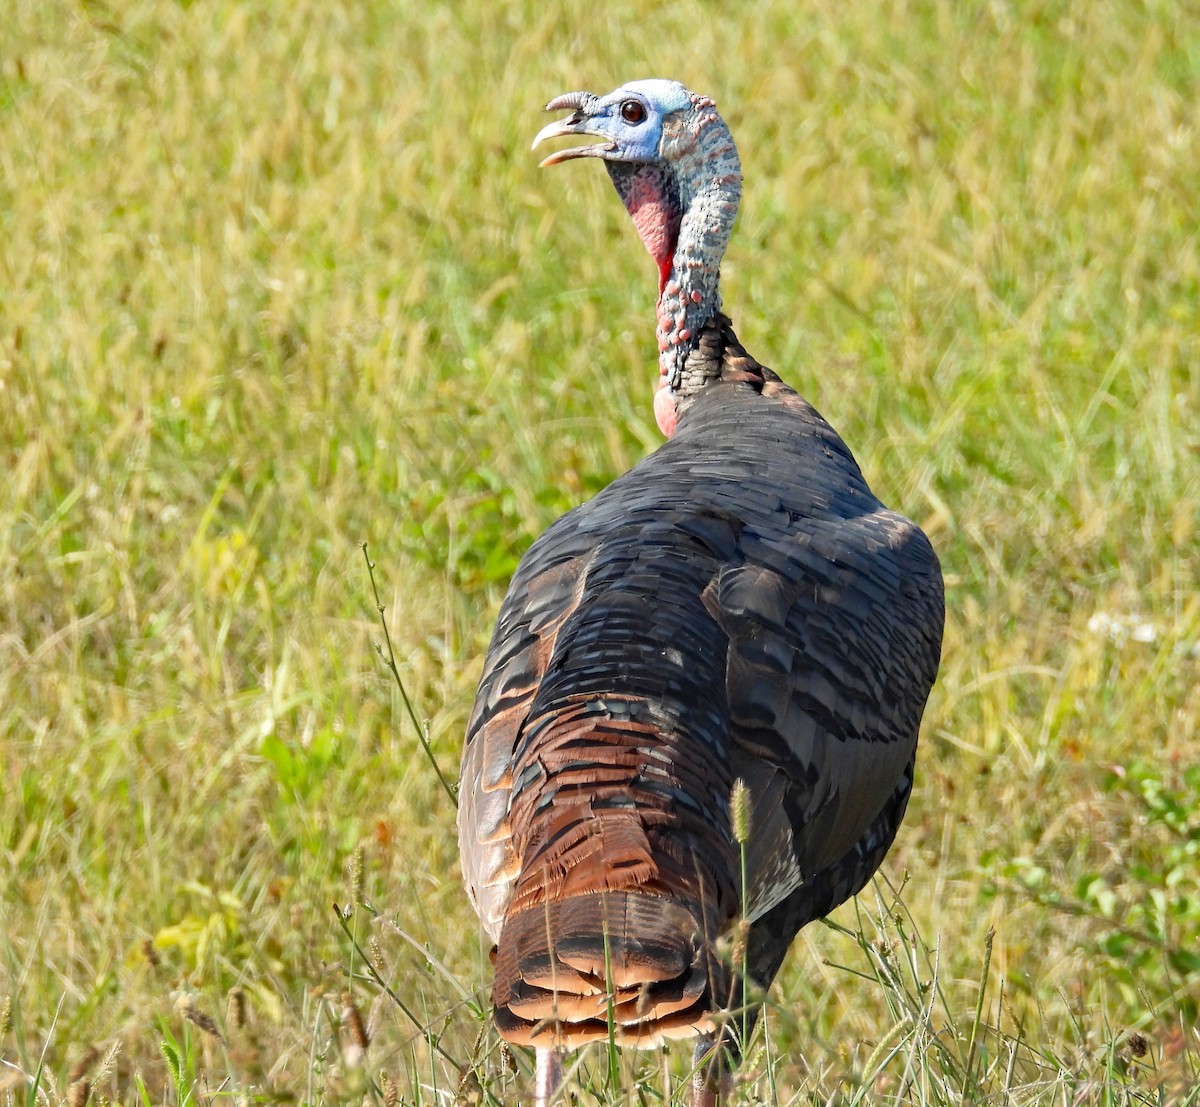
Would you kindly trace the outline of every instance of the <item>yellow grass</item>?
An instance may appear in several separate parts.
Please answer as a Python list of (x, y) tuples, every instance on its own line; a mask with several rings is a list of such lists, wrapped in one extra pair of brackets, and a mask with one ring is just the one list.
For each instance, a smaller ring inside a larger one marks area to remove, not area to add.
[[(1200, 13), (1193, 3), (805, 3), (537, 6), (526, 0), (475, 5), (16, 1), (0, 15), (0, 1015), (0, 1105), (62, 1100), (73, 1081), (114, 1102), (432, 1102), (520, 1100), (528, 1069), (511, 1075), (483, 1021), (488, 961), (458, 878), (452, 812), (374, 648), (382, 639), (359, 544), (369, 540), (403, 677), (439, 762), (452, 779), (482, 654), (507, 577), (533, 535), (654, 447), (653, 270), (601, 172), (538, 172), (527, 147), (552, 94), (673, 75), (717, 98), (739, 141), (748, 184), (725, 271), (724, 297), (747, 347), (805, 393), (845, 436), (881, 496), (923, 524), (943, 557), (950, 603), (943, 671), (927, 712), (917, 790), (886, 873), (904, 908), (883, 883), (797, 941), (738, 1095), (743, 1103), (1195, 1103), (1200, 928), (1200, 634), (1200, 152), (1196, 116)], [(587, 1055), (573, 1085), (582, 1102), (679, 1102), (684, 1058), (624, 1057), (613, 1089), (604, 1057)], [(372, 1041), (357, 1044), (344, 993), (360, 1008)], [(361, 899), (345, 927), (331, 909)]]

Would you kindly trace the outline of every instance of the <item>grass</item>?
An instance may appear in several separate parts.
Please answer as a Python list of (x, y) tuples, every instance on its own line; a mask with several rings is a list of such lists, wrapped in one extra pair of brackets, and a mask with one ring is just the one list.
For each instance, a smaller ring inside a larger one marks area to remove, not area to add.
[[(507, 577), (534, 534), (654, 447), (653, 271), (600, 171), (538, 172), (527, 147), (551, 94), (667, 74), (716, 96), (740, 141), (748, 187), (725, 270), (725, 301), (748, 348), (807, 394), (849, 441), (879, 494), (924, 525), (942, 556), (950, 605), (943, 669), (927, 711), (916, 792), (881, 881), (795, 943), (737, 1095), (746, 1104), (1197, 1104), (1200, 1079), (1200, 778), (1195, 767), (1200, 722), (1200, 136), (1195, 119), (1200, 13), (1192, 2), (803, 4), (538, 7), (525, 0), (476, 5), (18, 0), (6, 10), (0, 72), (0, 799), (0, 1103), (418, 1103), (518, 1101), (527, 1087), (528, 1059), (506, 1053), (481, 1017), (489, 965), (458, 878), (452, 810), (376, 650), (382, 636), (360, 546), (368, 541), (400, 671), (431, 751), (451, 780), (481, 658)], [(683, 1055), (609, 1058), (596, 1049), (580, 1057), (572, 1085), (583, 1104), (680, 1102), (687, 1072)]]

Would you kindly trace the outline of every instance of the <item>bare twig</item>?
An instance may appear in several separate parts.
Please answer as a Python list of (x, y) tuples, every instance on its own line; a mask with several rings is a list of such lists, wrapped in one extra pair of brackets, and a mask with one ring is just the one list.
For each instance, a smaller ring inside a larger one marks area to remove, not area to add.
[(387, 622), (385, 616), (385, 607), (381, 601), (374, 575), (374, 563), (369, 559), (368, 544), (364, 541), (361, 547), (367, 567), (386, 645), (386, 656), (382, 647), (377, 647), (380, 657), (393, 676), (408, 715), (414, 726), (419, 741), (443, 788), (453, 804), (457, 807), (457, 800), (454, 790), (441, 770), (431, 749), (425, 729), (419, 722), (398, 670)]

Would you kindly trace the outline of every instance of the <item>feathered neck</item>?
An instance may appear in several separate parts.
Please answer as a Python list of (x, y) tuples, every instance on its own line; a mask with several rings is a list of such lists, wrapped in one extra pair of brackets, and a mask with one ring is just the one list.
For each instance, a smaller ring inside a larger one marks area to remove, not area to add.
[(693, 111), (673, 117), (665, 124), (661, 151), (671, 168), (679, 193), (681, 219), (669, 275), (661, 288), (657, 311), (661, 374), (670, 390), (680, 389), (684, 362), (697, 341), (701, 327), (720, 310), (719, 269), (730, 236), (741, 193), (741, 172), (737, 151), (729, 131), (708, 97), (695, 97)]

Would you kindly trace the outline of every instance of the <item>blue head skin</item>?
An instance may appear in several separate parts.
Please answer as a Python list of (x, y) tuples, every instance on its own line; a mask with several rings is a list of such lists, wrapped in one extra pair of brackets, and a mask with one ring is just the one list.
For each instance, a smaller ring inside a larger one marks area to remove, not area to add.
[(609, 162), (651, 163), (662, 160), (661, 144), (664, 120), (673, 113), (690, 110), (693, 106), (691, 94), (680, 82), (658, 79), (632, 81), (601, 98), (586, 92), (570, 93), (557, 97), (548, 104), (546, 110), (573, 110), (571, 117), (550, 124), (539, 132), (533, 143), (534, 148), (546, 139), (574, 135), (586, 135), (608, 140), (597, 144), (561, 150), (541, 161), (543, 167), (582, 157), (599, 157)]

